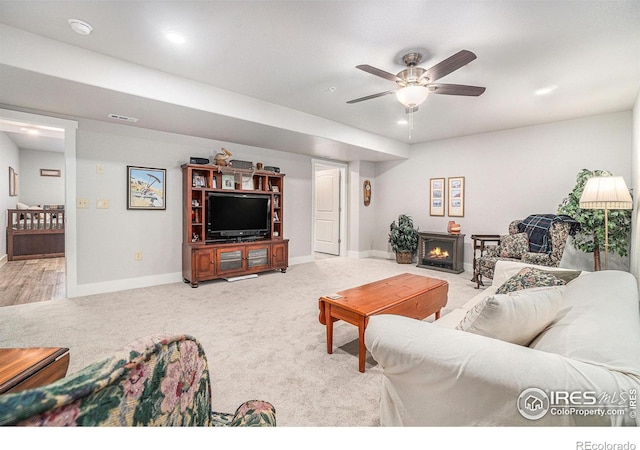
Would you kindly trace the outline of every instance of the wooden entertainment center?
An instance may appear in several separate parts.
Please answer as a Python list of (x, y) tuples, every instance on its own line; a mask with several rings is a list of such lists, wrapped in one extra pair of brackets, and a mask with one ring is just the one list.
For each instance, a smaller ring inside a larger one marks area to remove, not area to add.
[[(195, 289), (201, 281), (242, 276), (272, 270), (286, 272), (288, 265), (288, 239), (283, 239), (283, 208), (284, 174), (267, 171), (242, 169), (225, 166), (185, 164), (181, 166), (183, 177), (183, 242), (182, 247), (183, 279)], [(270, 225), (267, 234), (263, 236), (231, 237), (227, 239), (207, 239), (207, 225), (209, 221), (209, 194), (213, 192), (244, 194), (258, 194), (269, 198), (270, 212)]]

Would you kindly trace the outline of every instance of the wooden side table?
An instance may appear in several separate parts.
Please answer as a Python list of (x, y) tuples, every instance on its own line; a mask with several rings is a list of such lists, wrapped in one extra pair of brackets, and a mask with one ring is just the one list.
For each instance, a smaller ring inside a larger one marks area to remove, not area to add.
[(0, 394), (17, 392), (27, 389), (46, 385), (66, 376), (70, 357), (68, 348), (0, 348)]
[(499, 244), (501, 235), (496, 235), (474, 234), (470, 236), (473, 240), (473, 278), (470, 280), (477, 283), (476, 289), (479, 289), (480, 285), (484, 285), (481, 280), (479, 276), (479, 272), (477, 266), (477, 261), (476, 254), (478, 249), (480, 253), (479, 256), (482, 257), (486, 249), (485, 246), (486, 243), (494, 243)]

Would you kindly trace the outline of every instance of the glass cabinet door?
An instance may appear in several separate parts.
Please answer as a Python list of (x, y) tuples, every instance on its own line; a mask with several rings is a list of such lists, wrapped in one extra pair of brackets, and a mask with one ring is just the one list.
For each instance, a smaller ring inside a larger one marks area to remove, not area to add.
[(269, 255), (268, 248), (264, 247), (258, 248), (248, 249), (247, 254), (247, 268), (254, 268), (260, 266), (265, 266), (269, 264)]
[(219, 265), (218, 272), (226, 271), (241, 270), (243, 261), (242, 258), (242, 250), (219, 250)]

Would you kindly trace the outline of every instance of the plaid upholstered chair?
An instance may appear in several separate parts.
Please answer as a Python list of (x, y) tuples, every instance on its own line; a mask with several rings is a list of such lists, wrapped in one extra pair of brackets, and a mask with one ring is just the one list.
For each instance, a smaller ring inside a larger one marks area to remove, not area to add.
[(495, 265), (498, 260), (508, 260), (524, 262), (530, 264), (557, 267), (561, 260), (569, 235), (575, 232), (577, 225), (571, 218), (564, 216), (558, 216), (551, 214), (537, 214), (529, 216), (523, 220), (514, 220), (509, 225), (509, 234), (502, 236), (499, 245), (487, 246), (485, 254), (476, 259), (475, 278), (478, 287), (483, 284), (482, 277), (493, 279)]
[(156, 336), (138, 340), (103, 360), (93, 364), (78, 372), (48, 385), (11, 394), (0, 395), (0, 425), (31, 426), (275, 426), (275, 410), (271, 404), (263, 401), (255, 400), (243, 403), (233, 414), (213, 412), (211, 408), (211, 390), (208, 366), (203, 349), (194, 337), (186, 336)]

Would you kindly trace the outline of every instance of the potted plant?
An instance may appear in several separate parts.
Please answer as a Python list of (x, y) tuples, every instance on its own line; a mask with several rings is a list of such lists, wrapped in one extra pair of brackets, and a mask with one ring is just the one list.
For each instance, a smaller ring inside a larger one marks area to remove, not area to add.
[(411, 264), (413, 255), (416, 251), (418, 246), (418, 230), (414, 227), (413, 220), (409, 216), (402, 214), (398, 216), (397, 222), (393, 221), (390, 226), (390, 231), (388, 241), (396, 255), (396, 259), (397, 263)]
[[(604, 210), (594, 209), (583, 209), (578, 205), (588, 178), (594, 177), (611, 176), (609, 171), (582, 169), (577, 176), (577, 182), (574, 188), (558, 207), (558, 214), (570, 216), (580, 224), (580, 231), (572, 238), (574, 247), (587, 253), (594, 252), (594, 271), (600, 270), (600, 250), (604, 248), (605, 237), (604, 222)], [(610, 252), (616, 253), (621, 256), (626, 256), (628, 251), (631, 228), (631, 210), (608, 210), (608, 247)]]

